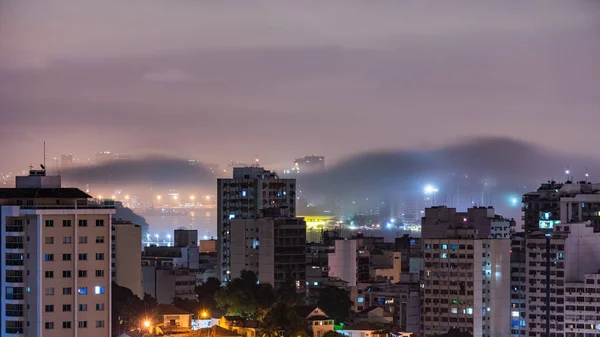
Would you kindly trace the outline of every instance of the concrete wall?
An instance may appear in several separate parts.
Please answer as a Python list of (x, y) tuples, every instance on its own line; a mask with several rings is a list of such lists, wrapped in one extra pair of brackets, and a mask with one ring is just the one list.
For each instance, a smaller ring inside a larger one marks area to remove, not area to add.
[(329, 258), (329, 277), (337, 277), (349, 283), (348, 286), (357, 286), (357, 260), (358, 240), (335, 240), (335, 251), (328, 254)]

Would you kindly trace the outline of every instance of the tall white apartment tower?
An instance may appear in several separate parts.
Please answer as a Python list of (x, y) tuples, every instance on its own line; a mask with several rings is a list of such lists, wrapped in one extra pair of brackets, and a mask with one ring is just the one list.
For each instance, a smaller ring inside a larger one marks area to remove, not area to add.
[(260, 167), (235, 167), (233, 171), (233, 179), (218, 179), (217, 228), (218, 232), (217, 249), (218, 255), (217, 274), (221, 280), (225, 282), (240, 275), (231, 275), (231, 244), (230, 232), (232, 219), (246, 219), (259, 218), (262, 210), (270, 208), (287, 208), (289, 217), (295, 217), (296, 213), (295, 207), (296, 203), (296, 179), (280, 179), (277, 174)]
[(1, 336), (56, 337), (84, 335), (88, 337), (104, 337), (110, 335), (111, 289), (111, 217), (115, 212), (113, 202), (93, 203), (89, 195), (76, 188), (61, 188), (61, 177), (47, 176), (45, 170), (31, 170), (29, 176), (17, 177), (16, 188), (0, 189), (1, 252), (0, 267)]

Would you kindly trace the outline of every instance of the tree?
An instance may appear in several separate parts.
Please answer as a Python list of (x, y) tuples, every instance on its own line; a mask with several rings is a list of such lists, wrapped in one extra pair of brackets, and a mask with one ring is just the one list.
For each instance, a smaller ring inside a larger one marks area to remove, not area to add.
[(301, 301), (301, 297), (298, 295), (296, 286), (293, 277), (288, 273), (285, 280), (284, 284), (276, 291), (276, 299), (277, 303), (285, 303), (291, 306), (295, 306)]
[(319, 294), (318, 305), (326, 314), (337, 322), (345, 322), (349, 317), (351, 308), (354, 303), (351, 301), (349, 292), (344, 289), (333, 286), (328, 286), (320, 290)]
[(222, 288), (216, 292), (214, 297), (217, 307), (225, 311), (229, 315), (234, 315), (252, 319), (261, 319), (265, 316), (276, 301), (274, 290), (270, 284), (259, 284), (256, 276), (253, 272), (243, 270), (239, 278), (234, 279), (228, 283), (226, 287)]
[(297, 336), (306, 337), (310, 336), (310, 331), (308, 323), (305, 319), (299, 316), (293, 308), (284, 303), (279, 303), (272, 307), (262, 321), (266, 330), (269, 331), (273, 331), (275, 326), (278, 331), (278, 337), (295, 337)]
[(112, 287), (112, 322), (113, 332), (119, 334), (141, 326), (144, 320), (157, 321), (156, 311), (158, 303), (152, 296), (145, 294), (144, 299), (140, 299), (128, 288), (120, 286), (113, 282)]
[(184, 299), (177, 297), (175, 297), (172, 302), (172, 304), (176, 307), (187, 311), (194, 314), (197, 314), (204, 310), (205, 310), (200, 304), (198, 301), (194, 300)]
[(197, 300), (201, 309), (202, 310), (206, 310), (210, 312), (214, 311), (217, 307), (215, 299), (215, 293), (221, 289), (221, 282), (217, 279), (212, 277), (208, 279), (203, 284), (196, 287), (195, 291), (197, 295)]
[(344, 337), (346, 336), (342, 334), (332, 330), (333, 331), (328, 331), (321, 337)]

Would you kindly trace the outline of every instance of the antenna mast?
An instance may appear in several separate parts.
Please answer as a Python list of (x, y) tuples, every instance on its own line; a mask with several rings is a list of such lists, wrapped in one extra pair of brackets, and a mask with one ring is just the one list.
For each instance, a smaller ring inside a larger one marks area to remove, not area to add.
[(43, 164), (45, 168), (46, 165), (46, 143), (44, 140), (43, 145)]

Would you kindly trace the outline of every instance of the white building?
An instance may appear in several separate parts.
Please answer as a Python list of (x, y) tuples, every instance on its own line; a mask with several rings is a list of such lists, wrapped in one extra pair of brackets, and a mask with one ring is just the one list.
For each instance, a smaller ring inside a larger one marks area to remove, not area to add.
[(290, 217), (295, 217), (296, 211), (296, 179), (280, 179), (277, 174), (259, 167), (233, 167), (233, 179), (218, 179), (217, 232), (218, 238), (217, 247), (218, 257), (217, 273), (222, 281), (231, 280), (231, 254), (230, 249), (231, 219), (245, 219), (258, 218), (262, 210), (268, 208), (280, 208), (287, 207)]
[(231, 224), (230, 244), (231, 258), (231, 274), (233, 278), (238, 277), (244, 269), (255, 272), (260, 283), (269, 283), (277, 288), (285, 284), (288, 275), (296, 284), (298, 289), (305, 289), (306, 275), (306, 224), (302, 218), (277, 217), (254, 219), (232, 219)]
[(115, 213), (113, 202), (93, 203), (90, 196), (77, 188), (61, 188), (60, 177), (45, 176), (45, 170), (31, 170), (28, 177), (17, 177), (17, 184), (15, 189), (0, 189), (1, 253), (0, 280), (2, 287), (0, 318), (3, 336), (59, 337), (83, 334), (92, 337), (103, 337), (111, 335), (111, 278), (111, 215)]
[(360, 245), (360, 240), (352, 239), (354, 240), (336, 240), (334, 251), (328, 254), (328, 268), (330, 277), (338, 278), (344, 281), (348, 282), (348, 286), (356, 286), (358, 281), (358, 249)]
[(130, 289), (134, 294), (140, 298), (144, 298), (141, 263), (142, 237), (142, 231), (140, 226), (127, 221), (117, 220), (113, 220), (112, 227), (112, 281), (121, 286)]
[(448, 238), (436, 239), (424, 239), (423, 310), (421, 333), (424, 337), (446, 333), (452, 328), (458, 328), (475, 336), (502, 337), (510, 335), (510, 318), (509, 314), (510, 302), (510, 239), (478, 239), (477, 231), (473, 229), (457, 229), (448, 231)]

